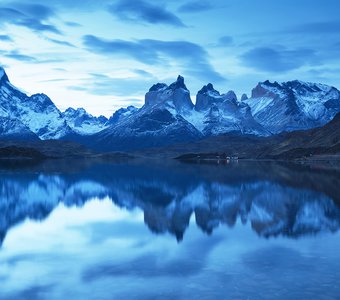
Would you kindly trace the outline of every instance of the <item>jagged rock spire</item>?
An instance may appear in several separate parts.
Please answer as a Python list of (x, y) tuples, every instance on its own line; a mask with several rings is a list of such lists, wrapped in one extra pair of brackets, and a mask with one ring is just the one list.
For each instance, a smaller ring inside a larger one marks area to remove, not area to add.
[(248, 98), (247, 94), (244, 93), (241, 97), (241, 101), (244, 101), (248, 99)]
[(182, 88), (186, 90), (187, 90), (187, 88), (184, 82), (184, 77), (183, 77), (180, 75), (178, 75), (177, 80), (168, 87), (172, 89), (177, 89)]
[(212, 91), (217, 92), (214, 88), (212, 83), (208, 83), (207, 85), (203, 86), (201, 90), (198, 91), (198, 94), (204, 94), (208, 92), (208, 91)]
[(3, 67), (1, 65), (0, 68), (0, 82), (9, 82), (9, 80), (7, 75)]

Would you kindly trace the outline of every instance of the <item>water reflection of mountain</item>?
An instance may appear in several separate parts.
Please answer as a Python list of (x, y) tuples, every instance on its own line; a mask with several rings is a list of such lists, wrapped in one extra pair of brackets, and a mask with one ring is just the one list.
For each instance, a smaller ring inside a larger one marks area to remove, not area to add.
[(271, 163), (243, 163), (224, 165), (207, 165), (172, 163), (155, 163), (134, 161), (127, 163), (99, 163), (79, 161), (49, 161), (39, 164), (28, 162), (21, 164), (13, 162), (2, 163), (0, 167), (0, 240), (2, 241), (10, 228), (26, 219), (43, 220), (61, 202), (68, 206), (80, 206), (94, 197), (99, 198), (109, 197), (116, 205), (129, 209), (137, 207), (143, 210), (145, 223), (155, 233), (171, 232), (178, 240), (182, 239), (191, 217), (194, 213), (197, 225), (205, 232), (209, 234), (218, 226), (222, 224), (232, 227), (238, 219), (245, 223), (250, 223), (253, 229), (260, 235), (266, 237), (281, 235), (293, 237), (325, 231), (338, 231), (340, 220), (340, 201), (338, 192), (339, 172), (292, 165)]

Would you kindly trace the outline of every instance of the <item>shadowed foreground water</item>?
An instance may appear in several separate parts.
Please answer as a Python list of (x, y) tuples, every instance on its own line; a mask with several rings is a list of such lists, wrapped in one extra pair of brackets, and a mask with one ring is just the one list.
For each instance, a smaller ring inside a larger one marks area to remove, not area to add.
[(290, 164), (243, 162), (217, 165), (138, 161), (111, 163), (57, 160), (40, 163), (1, 162), (0, 170), (0, 299), (203, 299), (340, 299), (340, 236), (338, 231), (340, 220), (339, 171), (325, 169), (322, 165), (309, 167)]

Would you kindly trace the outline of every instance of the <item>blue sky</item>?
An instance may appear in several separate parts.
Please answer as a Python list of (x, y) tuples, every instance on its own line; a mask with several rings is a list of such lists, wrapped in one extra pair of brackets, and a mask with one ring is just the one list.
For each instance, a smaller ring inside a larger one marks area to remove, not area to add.
[(6, 69), (12, 83), (29, 93), (45, 92), (63, 110), (70, 106), (83, 107), (93, 114), (111, 115), (119, 107), (131, 105), (139, 106), (143, 104), (144, 95), (152, 84), (159, 82), (172, 83), (179, 73), (184, 76), (194, 102), (196, 93), (205, 84), (211, 81), (221, 93), (233, 89), (239, 95), (250, 92), (258, 81), (271, 80), (284, 81), (296, 79), (324, 83), (340, 87), (340, 4), (338, 0), (284, 0), (279, 1), (267, 0), (160, 0), (156, 1), (144, 0), (18, 0), (14, 1), (0, 0), (0, 62)]

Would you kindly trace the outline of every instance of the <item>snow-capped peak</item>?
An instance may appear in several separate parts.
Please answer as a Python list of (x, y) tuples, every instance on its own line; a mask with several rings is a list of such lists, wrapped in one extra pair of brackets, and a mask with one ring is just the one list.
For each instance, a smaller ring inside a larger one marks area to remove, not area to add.
[[(0, 66), (0, 99), (1, 103), (0, 112), (0, 117), (14, 119), (17, 123), (5, 123), (8, 124), (22, 124), (28, 128), (31, 132), (31, 136), (35, 135), (42, 139), (57, 139), (66, 137), (75, 132), (83, 134), (95, 133), (103, 129), (107, 119), (103, 120), (103, 118), (99, 119), (87, 114), (84, 109), (73, 110), (71, 109), (64, 113), (62, 113), (48, 96), (41, 93), (30, 96), (21, 91), (10, 83), (4, 69)], [(2, 136), (6, 133), (2, 132), (0, 135)], [(92, 123), (88, 120), (94, 119)], [(15, 127), (21, 128), (19, 125)], [(73, 130), (75, 128), (78, 130)]]
[(0, 66), (0, 82), (9, 82), (9, 80), (7, 75), (3, 67)]
[(252, 97), (248, 99), (244, 93), (239, 102), (233, 90), (221, 95), (214, 87), (212, 83), (205, 85), (197, 94), (195, 107), (192, 102), (183, 77), (179, 75), (175, 81), (169, 85), (162, 83), (158, 83), (152, 86), (146, 94), (144, 107), (138, 109), (131, 106), (117, 110), (109, 120), (104, 116), (96, 117), (88, 113), (82, 108), (75, 109), (69, 108), (62, 114), (49, 97), (44, 94), (35, 94), (30, 96), (11, 85), (4, 69), (0, 66), (0, 118), (3, 118), (4, 129), (0, 136), (7, 133), (12, 135), (14, 131), (9, 129), (12, 125), (20, 131), (25, 127), (33, 139), (35, 135), (42, 139), (58, 139), (68, 137), (76, 137), (75, 133), (82, 135), (86, 135), (98, 133), (109, 146), (115, 143), (114, 138), (120, 137), (122, 143), (133, 140), (136, 135), (140, 135), (142, 143), (146, 143), (143, 137), (148, 137), (151, 144), (155, 146), (154, 141), (158, 140), (167, 141), (170, 135), (175, 138), (171, 141), (186, 141), (186, 138), (194, 139), (206, 136), (224, 134), (231, 132), (242, 134), (269, 135), (286, 131), (298, 130), (319, 127), (330, 121), (340, 110), (340, 93), (336, 88), (326, 85), (306, 82), (295, 80), (281, 83), (268, 81), (260, 82), (252, 91)]
[(129, 106), (126, 108), (121, 108), (115, 111), (108, 121), (109, 124), (112, 125), (116, 124), (126, 118), (132, 115), (138, 111), (138, 108), (137, 108), (133, 106)]
[(202, 89), (198, 91), (198, 94), (207, 95), (214, 97), (219, 97), (220, 95), (220, 93), (216, 90), (214, 89), (213, 84), (209, 83), (208, 84), (203, 86)]
[(149, 92), (157, 91), (166, 89), (168, 86), (167, 84), (163, 83), (156, 83), (158, 84), (154, 84), (149, 90)]
[(237, 97), (234, 91), (231, 90), (229, 91), (225, 94), (222, 95), (222, 96), (225, 100), (229, 100), (235, 102), (236, 104), (237, 100)]
[(105, 116), (95, 117), (90, 114), (83, 108), (79, 108), (75, 109), (70, 107), (71, 108), (66, 109), (64, 113), (62, 114), (73, 131), (79, 134), (83, 135), (87, 135), (95, 133), (100, 131), (108, 127), (108, 120)]
[(161, 106), (169, 110), (174, 110), (175, 114), (184, 112), (192, 109), (194, 105), (191, 100), (189, 90), (186, 88), (183, 77), (179, 75), (177, 78), (177, 80), (168, 86), (164, 83), (159, 83), (152, 86), (149, 91), (145, 96), (145, 104), (143, 109), (150, 108), (156, 106), (159, 108)]
[(65, 110), (64, 114), (71, 116), (78, 116), (82, 115), (87, 114), (86, 110), (83, 108), (79, 108), (75, 109), (71, 107), (70, 107)]
[(275, 82), (273, 83), (266, 81), (258, 84), (252, 91), (252, 97), (245, 101), (251, 108), (251, 112), (257, 121), (268, 130), (273, 133), (278, 133), (284, 131), (289, 131), (313, 128), (322, 126), (334, 118), (336, 113), (340, 111), (340, 93), (336, 88), (322, 84), (313, 83), (296, 80), (280, 83)]

